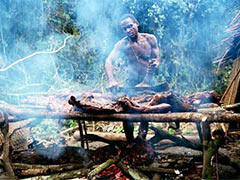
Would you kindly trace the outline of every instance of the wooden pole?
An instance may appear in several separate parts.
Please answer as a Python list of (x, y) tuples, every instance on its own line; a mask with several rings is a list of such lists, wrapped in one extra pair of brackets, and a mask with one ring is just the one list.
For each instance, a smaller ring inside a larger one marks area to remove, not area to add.
[(222, 145), (224, 138), (224, 132), (219, 130), (213, 131), (211, 136), (210, 126), (208, 125), (211, 124), (207, 121), (202, 121), (203, 139), (203, 166), (202, 175), (202, 179), (212, 179), (213, 174), (213, 170), (212, 161), (213, 157), (217, 158), (216, 156), (218, 152), (219, 147)]
[(211, 140), (210, 127), (208, 122), (204, 121), (202, 122), (203, 140), (203, 166), (202, 175), (202, 179), (211, 179), (212, 177), (212, 172), (211, 159), (212, 155), (213, 154), (209, 153), (209, 143)]
[(19, 110), (9, 113), (15, 116), (15, 118), (8, 121), (12, 122), (16, 122), (31, 118), (40, 118), (45, 119), (43, 118), (54, 119), (73, 119), (77, 120), (98, 121), (123, 121), (140, 122), (144, 121), (151, 122), (201, 122), (206, 116), (208, 122), (228, 123), (235, 122), (240, 122), (240, 113), (218, 112), (201, 113), (197, 112), (192, 112), (170, 113), (152, 113), (130, 114), (125, 113), (105, 114), (93, 114), (74, 112), (69, 113), (51, 112), (40, 112), (28, 111), (26, 110), (22, 111)]

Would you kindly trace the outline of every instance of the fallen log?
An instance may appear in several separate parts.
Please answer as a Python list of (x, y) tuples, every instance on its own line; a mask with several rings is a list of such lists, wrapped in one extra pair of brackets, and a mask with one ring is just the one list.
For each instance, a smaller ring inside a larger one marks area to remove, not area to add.
[(65, 146), (50, 145), (49, 147), (44, 147), (44, 146), (40, 144), (35, 147), (33, 147), (33, 149), (24, 150), (20, 151), (15, 151), (11, 154), (12, 162), (17, 163), (15, 162), (19, 162), (29, 164), (38, 164), (47, 165), (72, 163), (76, 163), (79, 164), (80, 162), (84, 164), (82, 165), (87, 165), (89, 162), (89, 160), (87, 152), (82, 148)]
[(148, 142), (151, 144), (153, 144), (157, 143), (162, 140), (164, 139), (168, 139), (172, 141), (177, 145), (175, 146), (182, 146), (190, 148), (196, 150), (202, 151), (202, 145), (198, 144), (196, 144), (190, 141), (183, 137), (182, 138), (174, 136), (154, 127), (149, 127), (155, 132), (155, 136), (151, 138)]
[(220, 152), (219, 151), (218, 156), (219, 162), (223, 164), (232, 166), (234, 168), (239, 171), (240, 169), (240, 160), (236, 158), (233, 158), (226, 155), (228, 154), (224, 154)]
[[(45, 176), (43, 175), (39, 176), (35, 176), (30, 179), (45, 179), (54, 180), (67, 179), (71, 179), (78, 178), (87, 177), (88, 173), (89, 173), (89, 169), (87, 168), (81, 168), (83, 169), (79, 169), (65, 172), (61, 172), (54, 174)], [(27, 180), (27, 179), (29, 180), (29, 178), (25, 179)]]
[(14, 163), (12, 164), (14, 171), (18, 177), (29, 177), (39, 175), (47, 175), (59, 172), (61, 172), (78, 169), (83, 168), (84, 168), (83, 164), (69, 164), (51, 165), (46, 165), (30, 164)]

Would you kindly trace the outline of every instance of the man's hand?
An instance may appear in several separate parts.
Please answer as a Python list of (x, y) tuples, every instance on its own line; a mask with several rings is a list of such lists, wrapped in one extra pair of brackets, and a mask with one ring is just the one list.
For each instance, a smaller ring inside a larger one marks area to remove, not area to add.
[(149, 68), (152, 70), (157, 69), (159, 66), (159, 59), (158, 58), (154, 58), (154, 59), (149, 60)]

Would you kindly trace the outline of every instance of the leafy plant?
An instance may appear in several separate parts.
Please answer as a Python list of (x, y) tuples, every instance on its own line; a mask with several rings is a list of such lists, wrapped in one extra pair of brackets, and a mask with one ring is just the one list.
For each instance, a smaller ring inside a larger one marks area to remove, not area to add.
[(181, 132), (186, 135), (188, 134), (192, 134), (193, 132), (193, 130), (189, 128), (185, 129)]
[(173, 128), (169, 128), (168, 131), (169, 134), (173, 135), (175, 131), (174, 130)]
[(124, 132), (123, 127), (121, 126), (116, 126), (113, 130), (114, 133), (117, 133)]
[(70, 127), (76, 127), (78, 124), (76, 120), (69, 120), (68, 125)]

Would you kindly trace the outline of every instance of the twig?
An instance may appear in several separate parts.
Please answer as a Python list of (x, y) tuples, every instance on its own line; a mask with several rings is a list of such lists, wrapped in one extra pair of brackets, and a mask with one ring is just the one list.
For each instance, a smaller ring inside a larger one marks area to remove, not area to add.
[(63, 45), (57, 49), (52, 51), (39, 51), (29, 55), (29, 56), (24, 57), (20, 59), (19, 59), (13, 63), (4, 68), (0, 69), (0, 72), (3, 72), (8, 70), (17, 64), (23, 61), (25, 61), (25, 60), (37, 55), (42, 54), (52, 54), (56, 53), (62, 49), (66, 46), (66, 41), (70, 38), (74, 36), (71, 35), (69, 36), (67, 36), (64, 40)]
[(76, 127), (72, 127), (62, 131), (62, 132), (59, 133), (62, 135), (69, 133), (70, 133), (79, 129), (79, 127), (77, 125)]
[(172, 174), (178, 174), (176, 175), (180, 174), (180, 171), (176, 169), (172, 169), (159, 167), (161, 165), (156, 163), (154, 164), (149, 165), (151, 166), (138, 166), (135, 168), (142, 170), (140, 171), (149, 172), (155, 172), (159, 173)]

